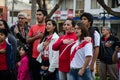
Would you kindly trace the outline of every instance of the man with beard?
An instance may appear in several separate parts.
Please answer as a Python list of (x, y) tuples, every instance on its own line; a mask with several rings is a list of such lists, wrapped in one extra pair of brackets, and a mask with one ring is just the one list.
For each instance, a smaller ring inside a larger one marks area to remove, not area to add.
[(46, 11), (42, 9), (38, 9), (36, 14), (37, 24), (31, 26), (30, 31), (29, 29), (28, 35), (27, 42), (31, 44), (32, 44), (32, 57), (30, 61), (30, 66), (32, 73), (33, 80), (41, 80), (40, 73), (39, 75), (40, 67), (40, 63), (36, 61), (37, 56), (38, 58), (39, 52), (37, 51), (37, 47), (40, 42), (40, 41), (43, 36), (44, 31), (45, 33), (45, 19), (47, 15), (47, 11)]

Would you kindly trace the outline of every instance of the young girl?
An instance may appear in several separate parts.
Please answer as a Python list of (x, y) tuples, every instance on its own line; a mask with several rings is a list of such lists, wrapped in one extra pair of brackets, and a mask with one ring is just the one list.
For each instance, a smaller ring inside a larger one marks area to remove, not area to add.
[(29, 60), (27, 54), (28, 48), (25, 44), (25, 46), (20, 46), (19, 49), (19, 53), (21, 57), (21, 60), (17, 63), (18, 69), (18, 73), (17, 80), (30, 80), (30, 75), (29, 68), (28, 64), (29, 66)]

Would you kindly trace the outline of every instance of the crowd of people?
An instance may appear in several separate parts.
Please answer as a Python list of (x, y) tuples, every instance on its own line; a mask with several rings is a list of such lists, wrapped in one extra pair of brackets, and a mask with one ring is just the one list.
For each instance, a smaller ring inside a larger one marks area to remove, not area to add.
[(103, 26), (101, 31), (102, 35), (101, 37), (101, 35), (98, 29), (98, 28), (92, 26), (93, 24), (93, 17), (90, 13), (84, 12), (80, 17), (81, 20), (76, 22), (72, 19), (66, 19), (62, 26), (64, 31), (62, 35), (59, 35), (58, 30), (58, 26), (55, 20), (45, 18), (47, 17), (47, 11), (42, 9), (38, 9), (36, 13), (36, 19), (37, 23), (31, 26), (26, 23), (26, 13), (22, 12), (21, 12), (17, 15), (18, 21), (10, 27), (8, 25), (6, 21), (4, 20), (0, 20), (0, 80), (94, 80), (95, 78), (96, 62), (99, 57), (100, 62), (99, 65), (99, 72), (100, 80), (106, 80), (107, 76), (107, 74), (109, 74), (110, 80), (120, 80), (120, 52), (119, 39), (112, 35), (112, 33), (110, 27), (104, 26)]

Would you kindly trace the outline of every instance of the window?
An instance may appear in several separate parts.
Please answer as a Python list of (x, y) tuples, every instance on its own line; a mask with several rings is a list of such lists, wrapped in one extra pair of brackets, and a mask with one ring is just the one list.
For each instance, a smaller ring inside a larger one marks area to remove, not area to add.
[(76, 0), (76, 9), (82, 9), (83, 11), (84, 7), (84, 1), (86, 0)]
[(91, 9), (99, 9), (100, 7), (100, 6), (97, 2), (97, 0), (91, 0)]
[(108, 0), (108, 6), (112, 8), (116, 8), (117, 6), (117, 1), (115, 0)]
[[(13, 11), (13, 17), (17, 17), (18, 13), (20, 12), (18, 11)], [(12, 18), (12, 11), (10, 11), (10, 15)]]
[(64, 10), (73, 9), (73, 0), (64, 0), (62, 4), (61, 5), (61, 10)]

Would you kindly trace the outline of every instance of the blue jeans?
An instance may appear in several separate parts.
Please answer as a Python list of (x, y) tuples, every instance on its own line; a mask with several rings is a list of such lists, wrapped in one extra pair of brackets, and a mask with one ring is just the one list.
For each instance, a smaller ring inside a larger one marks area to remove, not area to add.
[(84, 76), (80, 76), (79, 77), (78, 72), (80, 69), (71, 69), (70, 72), (70, 80), (90, 80), (91, 78), (91, 73), (90, 68), (86, 68), (88, 69), (85, 69), (85, 71), (83, 75)]

